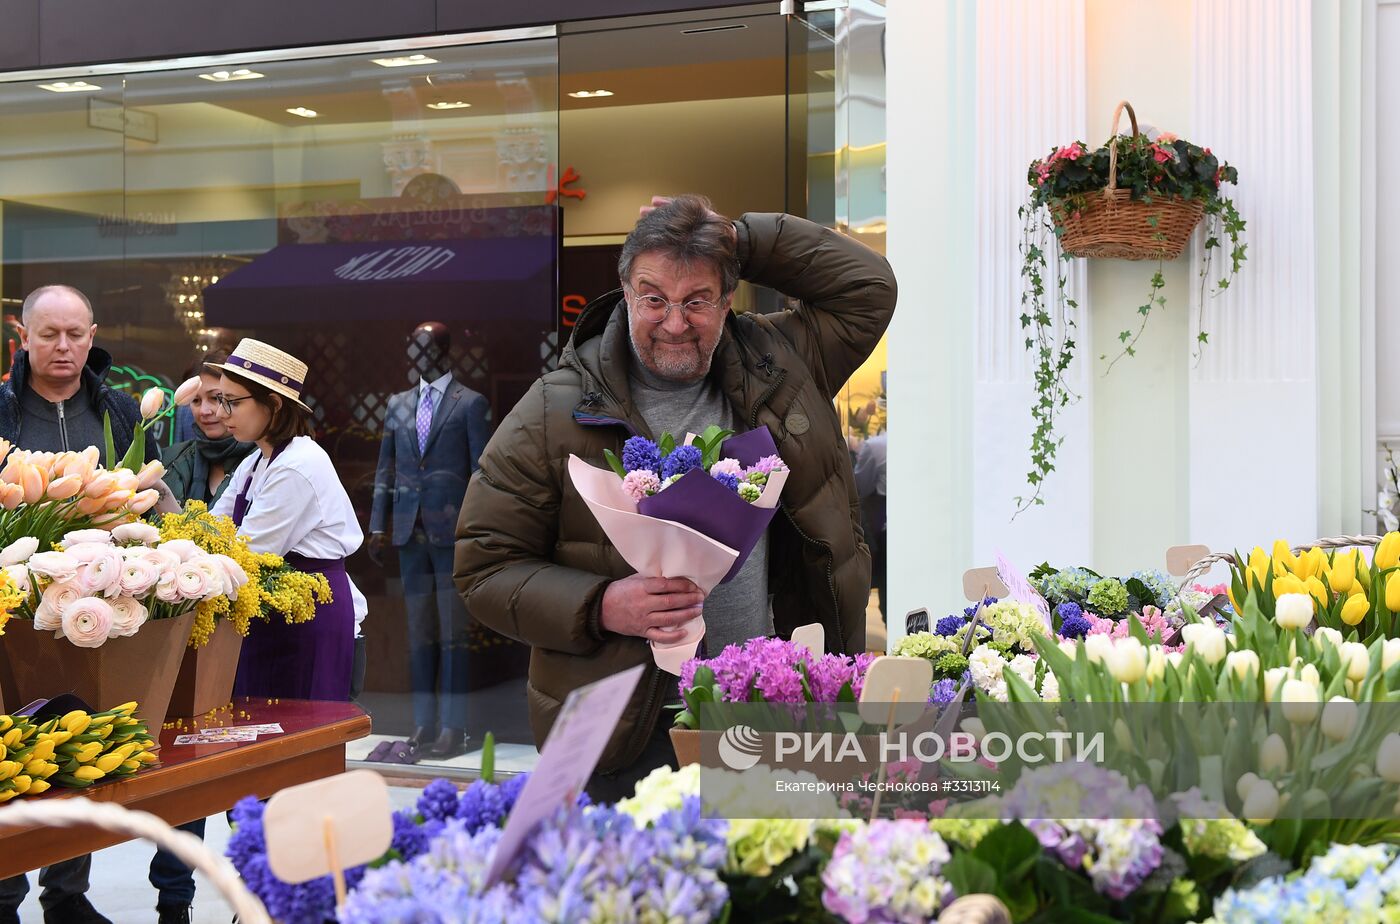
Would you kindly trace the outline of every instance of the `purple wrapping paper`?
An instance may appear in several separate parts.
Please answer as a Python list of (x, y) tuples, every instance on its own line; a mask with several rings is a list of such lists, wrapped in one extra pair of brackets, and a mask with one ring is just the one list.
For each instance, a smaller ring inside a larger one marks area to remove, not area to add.
[[(746, 502), (707, 473), (695, 468), (662, 492), (639, 501), (638, 512), (647, 516), (679, 522), (739, 552), (738, 558), (720, 583), (726, 583), (734, 578), (773, 519), (777, 508), (760, 508)], [(746, 467), (754, 465), (763, 457), (777, 454), (776, 446), (769, 430), (764, 426), (725, 440), (719, 458), (734, 458)]]

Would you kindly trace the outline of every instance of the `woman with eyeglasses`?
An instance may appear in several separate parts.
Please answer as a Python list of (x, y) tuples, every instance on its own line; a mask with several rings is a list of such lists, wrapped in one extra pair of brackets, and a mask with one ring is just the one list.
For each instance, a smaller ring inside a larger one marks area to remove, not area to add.
[(218, 402), (229, 434), (259, 447), (233, 473), (230, 486), (213, 507), (213, 513), (231, 516), (254, 550), (282, 555), (296, 569), (324, 574), (332, 589), (333, 601), (318, 606), (312, 621), (290, 625), (280, 620), (254, 621), (242, 650), (235, 687), (235, 696), (348, 701), (350, 692), (356, 620), (366, 612), (365, 601), (346, 574), (344, 559), (360, 547), (364, 537), (352, 506), (329, 456), (312, 438), (311, 411), (301, 399), (309, 367), (291, 355), (256, 340), (244, 339), (225, 362), (209, 364), (222, 372)]
[(189, 500), (201, 501), (212, 507), (232, 482), (233, 471), (242, 460), (257, 449), (254, 444), (240, 441), (229, 432), (218, 397), (221, 393), (221, 375), (206, 364), (226, 362), (229, 355), (226, 350), (218, 349), (203, 355), (188, 374), (199, 376), (200, 388), (189, 404), (194, 424), (194, 438), (168, 446), (162, 454), (166, 472), (164, 479), (181, 507)]

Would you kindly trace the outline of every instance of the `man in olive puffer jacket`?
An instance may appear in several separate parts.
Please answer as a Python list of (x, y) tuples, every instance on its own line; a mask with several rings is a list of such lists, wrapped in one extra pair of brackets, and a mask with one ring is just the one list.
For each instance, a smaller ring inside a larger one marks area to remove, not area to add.
[[(627, 796), (636, 780), (670, 759), (665, 703), (676, 700), (676, 678), (655, 668), (646, 642), (677, 640), (678, 626), (704, 612), (708, 653), (731, 643), (820, 621), (831, 651), (862, 652), (871, 571), (849, 456), (832, 400), (874, 349), (892, 317), (897, 292), (888, 261), (855, 240), (788, 214), (747, 214), (733, 222), (714, 213), (701, 196), (654, 200), (624, 244), (619, 267), (622, 287), (585, 307), (555, 371), (541, 377), (499, 426), (469, 484), (457, 529), (454, 577), (470, 611), (485, 624), (532, 647), (527, 696), (534, 736), (543, 743), (569, 691), (641, 663), (648, 669), (605, 749), (589, 792), (596, 800)], [(566, 475), (569, 455), (603, 467), (605, 448), (619, 454), (628, 436), (696, 433), (712, 422), (741, 432), (766, 425), (790, 471), (779, 513), (739, 574), (704, 597), (687, 579), (640, 578), (619, 556)], [(777, 314), (732, 314), (728, 306), (740, 278), (775, 289), (800, 303)]]

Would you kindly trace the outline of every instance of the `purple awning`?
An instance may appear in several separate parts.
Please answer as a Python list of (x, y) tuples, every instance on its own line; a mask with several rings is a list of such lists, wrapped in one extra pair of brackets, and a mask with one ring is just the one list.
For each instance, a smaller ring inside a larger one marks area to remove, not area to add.
[(471, 321), (504, 320), (537, 322), (547, 327), (554, 325), (556, 312), (554, 292), (556, 240), (553, 236), (521, 236), (517, 237), (461, 240), (296, 244), (280, 245), (204, 290), (206, 323), (212, 326), (239, 328), (296, 323), (382, 320), (408, 310), (416, 317)]

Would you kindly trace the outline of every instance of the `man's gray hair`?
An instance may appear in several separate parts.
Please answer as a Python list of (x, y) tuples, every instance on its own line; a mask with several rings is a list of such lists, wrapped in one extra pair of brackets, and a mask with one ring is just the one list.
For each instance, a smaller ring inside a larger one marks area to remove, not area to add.
[(89, 316), (89, 323), (95, 323), (95, 316), (90, 299), (80, 290), (71, 286), (60, 284), (53, 284), (39, 287), (32, 291), (25, 299), (22, 306), (21, 323), (25, 328), (29, 326), (32, 311), (43, 296), (50, 293), (61, 292), (71, 295), (79, 299), (86, 306)]
[(710, 261), (719, 270), (721, 278), (721, 299), (737, 289), (739, 278), (739, 263), (728, 219), (712, 216), (712, 206), (707, 198), (697, 195), (679, 195), (666, 205), (658, 207), (640, 219), (625, 241), (619, 259), (618, 270), (621, 281), (629, 281), (634, 261), (642, 253), (659, 252), (684, 265), (689, 265), (698, 260)]

